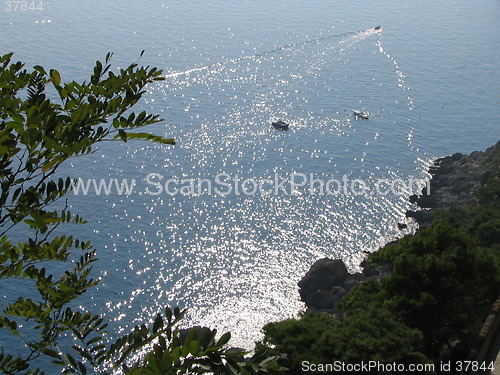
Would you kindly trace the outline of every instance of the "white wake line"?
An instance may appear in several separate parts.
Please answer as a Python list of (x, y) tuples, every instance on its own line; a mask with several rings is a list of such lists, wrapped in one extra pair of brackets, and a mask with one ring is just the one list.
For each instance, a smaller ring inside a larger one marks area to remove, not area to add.
[(380, 52), (386, 56), (393, 64), (396, 70), (397, 77), (398, 81), (398, 86), (402, 88), (407, 94), (407, 105), (409, 110), (414, 110), (414, 101), (411, 95), (407, 93), (412, 89), (405, 82), (406, 77), (403, 72), (402, 72), (398, 63), (394, 57), (388, 53), (387, 53), (382, 44), (381, 40), (377, 40), (377, 46)]
[(346, 33), (328, 36), (314, 39), (303, 42), (295, 43), (290, 44), (278, 47), (272, 50), (267, 51), (252, 55), (249, 55), (212, 64), (196, 68), (193, 68), (178, 72), (171, 73), (164, 76), (166, 78), (175, 78), (192, 73), (211, 69), (212, 68), (221, 67), (227, 64), (263, 56), (267, 55), (291, 48), (317, 42), (324, 40), (347, 35), (348, 37), (338, 42), (338, 44), (344, 44), (353, 41), (363, 40), (367, 37), (378, 34), (382, 30), (369, 29), (353, 33)]

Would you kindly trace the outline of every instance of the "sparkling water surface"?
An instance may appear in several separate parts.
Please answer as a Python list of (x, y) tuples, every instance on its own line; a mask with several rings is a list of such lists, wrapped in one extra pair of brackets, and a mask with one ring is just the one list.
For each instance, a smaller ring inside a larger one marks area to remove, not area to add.
[[(81, 239), (91, 239), (99, 254), (94, 274), (103, 278), (99, 286), (81, 298), (81, 303), (105, 314), (118, 331), (126, 332), (131, 326), (150, 319), (166, 305), (188, 307), (188, 324), (204, 325), (233, 332), (232, 343), (251, 349), (265, 323), (294, 316), (302, 309), (296, 284), (315, 260), (326, 256), (344, 259), (351, 271), (358, 270), (365, 251), (371, 251), (401, 235), (396, 223), (406, 222), (405, 211), (410, 208), (406, 195), (354, 194), (320, 195), (301, 190), (294, 194), (221, 195), (204, 193), (192, 196), (143, 193), (148, 173), (156, 173), (167, 179), (214, 179), (217, 173), (257, 180), (276, 177), (289, 182), (293, 173), (313, 174), (320, 179), (362, 179), (370, 183), (382, 179), (425, 179), (427, 166), (435, 157), (486, 148), (498, 140), (500, 35), (500, 2), (494, 1), (351, 2), (229, 1), (70, 2), (43, 1), (44, 11), (0, 12), (0, 52), (11, 52), (30, 66), (37, 64), (60, 70), (63, 80), (86, 80), (96, 59), (102, 60), (107, 52), (114, 51), (113, 66), (124, 67), (138, 59), (141, 51), (146, 50), (139, 63), (163, 68), (167, 80), (148, 86), (147, 94), (136, 109), (160, 114), (165, 121), (148, 129), (152, 133), (175, 137), (179, 145), (172, 147), (137, 142), (101, 144), (97, 153), (68, 162), (62, 173), (73, 177), (135, 179), (140, 189), (130, 196), (89, 194), (68, 197), (71, 207), (90, 222), (78, 228)], [(269, 124), (279, 118), (291, 124), (288, 132), (276, 131)], [(370, 120), (355, 120), (352, 108), (369, 112)]]

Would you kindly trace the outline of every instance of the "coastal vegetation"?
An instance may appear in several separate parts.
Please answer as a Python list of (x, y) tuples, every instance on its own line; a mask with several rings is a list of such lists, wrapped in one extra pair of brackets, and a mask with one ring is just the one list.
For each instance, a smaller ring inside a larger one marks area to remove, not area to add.
[(77, 213), (71, 212), (65, 197), (71, 188), (71, 180), (58, 172), (59, 167), (68, 159), (94, 152), (99, 142), (141, 140), (174, 145), (173, 139), (134, 130), (160, 121), (158, 116), (143, 112), (136, 114), (130, 110), (141, 98), (147, 84), (163, 79), (160, 70), (133, 64), (125, 69), (113, 70), (110, 65), (111, 53), (106, 56), (104, 64), (97, 61), (89, 80), (83, 83), (72, 82), (64, 83), (56, 70), (46, 71), (41, 65), (29, 70), (20, 62), (13, 62), (11, 53), (0, 57), (0, 286), (5, 297), (0, 300), (0, 372), (7, 374), (35, 374), (50, 373), (81, 374), (92, 373), (109, 374), (118, 370), (127, 374), (228, 373), (276, 373), (282, 371), (275, 359), (260, 351), (248, 356), (246, 350), (226, 347), (231, 333), (219, 336), (215, 330), (199, 327), (180, 329), (179, 324), (186, 312), (166, 306), (163, 311), (121, 337), (108, 330), (103, 316), (86, 309), (83, 295), (100, 281), (92, 277), (92, 266), (97, 260), (97, 251), (88, 240), (77, 238), (78, 226), (86, 222)]
[(432, 225), (385, 247), (367, 257), (367, 263), (372, 267), (390, 265), (391, 272), (380, 280), (365, 281), (350, 290), (338, 305), (336, 318), (324, 312), (305, 312), (298, 318), (267, 324), (263, 329), (265, 336), (257, 345), (258, 349), (268, 348), (281, 357), (283, 365), (288, 367), (291, 374), (302, 373), (304, 361), (319, 364), (332, 363), (336, 361), (353, 364), (372, 360), (384, 363), (413, 364), (433, 363), (435, 372), (440, 373), (440, 362), (473, 360), (479, 331), (498, 294), (500, 281), (500, 149), (497, 145), (480, 167), (482, 177), (474, 194), (477, 204), (463, 207), (452, 207), (435, 211)]

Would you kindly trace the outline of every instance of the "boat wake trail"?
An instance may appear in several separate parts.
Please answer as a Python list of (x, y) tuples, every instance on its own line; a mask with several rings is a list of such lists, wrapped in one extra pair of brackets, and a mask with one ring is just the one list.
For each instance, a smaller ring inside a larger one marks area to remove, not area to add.
[(280, 46), (273, 49), (255, 54), (227, 60), (223, 62), (220, 62), (200, 67), (188, 69), (183, 71), (170, 73), (164, 76), (166, 78), (174, 78), (196, 72), (198, 72), (222, 67), (228, 64), (236, 63), (245, 60), (257, 58), (272, 54), (289, 49), (300, 47), (310, 44), (317, 43), (330, 39), (337, 38), (343, 38), (338, 44), (342, 44), (353, 41), (361, 40), (367, 37), (380, 33), (379, 29), (372, 28), (366, 30), (355, 32), (350, 32), (339, 34), (330, 35), (305, 41)]
[[(415, 118), (414, 101), (404, 73), (395, 58), (385, 50), (382, 40), (382, 29), (377, 27), (355, 32), (336, 34), (327, 34), (321, 37), (283, 45), (267, 50), (193, 68), (165, 74), (166, 80), (151, 89), (162, 92), (161, 96), (166, 103), (165, 108), (177, 122), (182, 122), (259, 124), (274, 119), (294, 119), (296, 123), (305, 125), (309, 123), (327, 124), (340, 134), (345, 112), (338, 112), (355, 101), (372, 107), (374, 113), (387, 111), (394, 102), (387, 103), (386, 89), (390, 90), (398, 106), (404, 106), (406, 110), (396, 109), (400, 115), (406, 114), (410, 128), (407, 137), (409, 148), (414, 146), (414, 129), (412, 125)], [(371, 90), (381, 90), (376, 99), (367, 95), (365, 89), (368, 85)], [(382, 88), (373, 84), (374, 80), (390, 83)], [(368, 57), (367, 53), (380, 56), (374, 59)], [(365, 45), (363, 41), (372, 41), (371, 46)], [(386, 58), (390, 60), (389, 64), (382, 63)], [(394, 71), (397, 79), (394, 84)], [(380, 67), (385, 72), (380, 74)], [(314, 103), (321, 103), (316, 108)], [(249, 130), (249, 137), (254, 134)]]
[(414, 110), (414, 102), (413, 98), (410, 93), (411, 88), (407, 85), (406, 81), (406, 77), (401, 70), (399, 65), (395, 58), (386, 51), (382, 43), (381, 36), (376, 44), (380, 52), (386, 56), (393, 64), (396, 70), (398, 82), (398, 86), (404, 90), (406, 94), (407, 100), (407, 106), (410, 111)]
[[(395, 58), (385, 50), (382, 41), (382, 36), (376, 41), (376, 45), (381, 53), (387, 57), (391, 61), (394, 66), (397, 75), (398, 85), (405, 93), (407, 103), (406, 104), (409, 111), (414, 111), (415, 107), (414, 103), (414, 99), (411, 93), (411, 89), (407, 83), (405, 75), (401, 69), (399, 64)], [(418, 145), (416, 145), (414, 141), (416, 128), (412, 125), (408, 132), (407, 137), (407, 141), (408, 147), (413, 150), (416, 149), (418, 150)], [(408, 119), (409, 123), (412, 123), (411, 119)]]

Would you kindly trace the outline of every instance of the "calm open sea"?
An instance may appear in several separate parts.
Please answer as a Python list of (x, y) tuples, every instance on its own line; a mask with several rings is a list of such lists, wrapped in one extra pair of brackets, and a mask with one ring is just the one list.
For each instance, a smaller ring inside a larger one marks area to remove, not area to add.
[[(82, 239), (92, 239), (100, 257), (94, 275), (103, 277), (100, 285), (80, 302), (104, 313), (120, 332), (151, 318), (166, 305), (189, 307), (188, 322), (233, 331), (233, 344), (251, 348), (265, 323), (293, 316), (302, 308), (296, 284), (316, 259), (327, 256), (342, 259), (355, 271), (365, 251), (372, 251), (400, 234), (396, 223), (405, 221), (408, 194), (332, 195), (309, 194), (303, 187), (297, 194), (244, 194), (154, 195), (142, 194), (150, 172), (167, 179), (213, 179), (219, 173), (257, 181), (268, 178), (289, 182), (295, 172), (321, 179), (362, 179), (370, 184), (380, 179), (426, 178), (426, 166), (438, 156), (487, 148), (499, 139), (500, 95), (500, 4), (499, 0), (386, 1), (226, 1), (73, 1), (43, 0), (43, 11), (7, 11), (3, 1), (0, 13), (0, 53), (14, 52), (17, 59), (59, 70), (63, 80), (85, 80), (96, 61), (112, 50), (114, 67), (123, 67), (137, 60), (142, 49), (146, 50), (139, 63), (162, 68), (167, 80), (151, 86), (137, 109), (161, 114), (165, 121), (147, 129), (153, 133), (176, 137), (179, 145), (170, 147), (138, 142), (103, 144), (95, 154), (69, 162), (63, 172), (77, 178), (135, 178), (140, 189), (128, 196), (118, 194), (69, 196), (69, 204), (90, 223), (77, 229)], [(272, 129), (269, 123), (281, 119), (291, 124), (288, 133)], [(369, 112), (370, 120), (356, 120), (352, 115), (353, 108)], [(11, 289), (3, 287), (0, 296), (6, 296)]]

